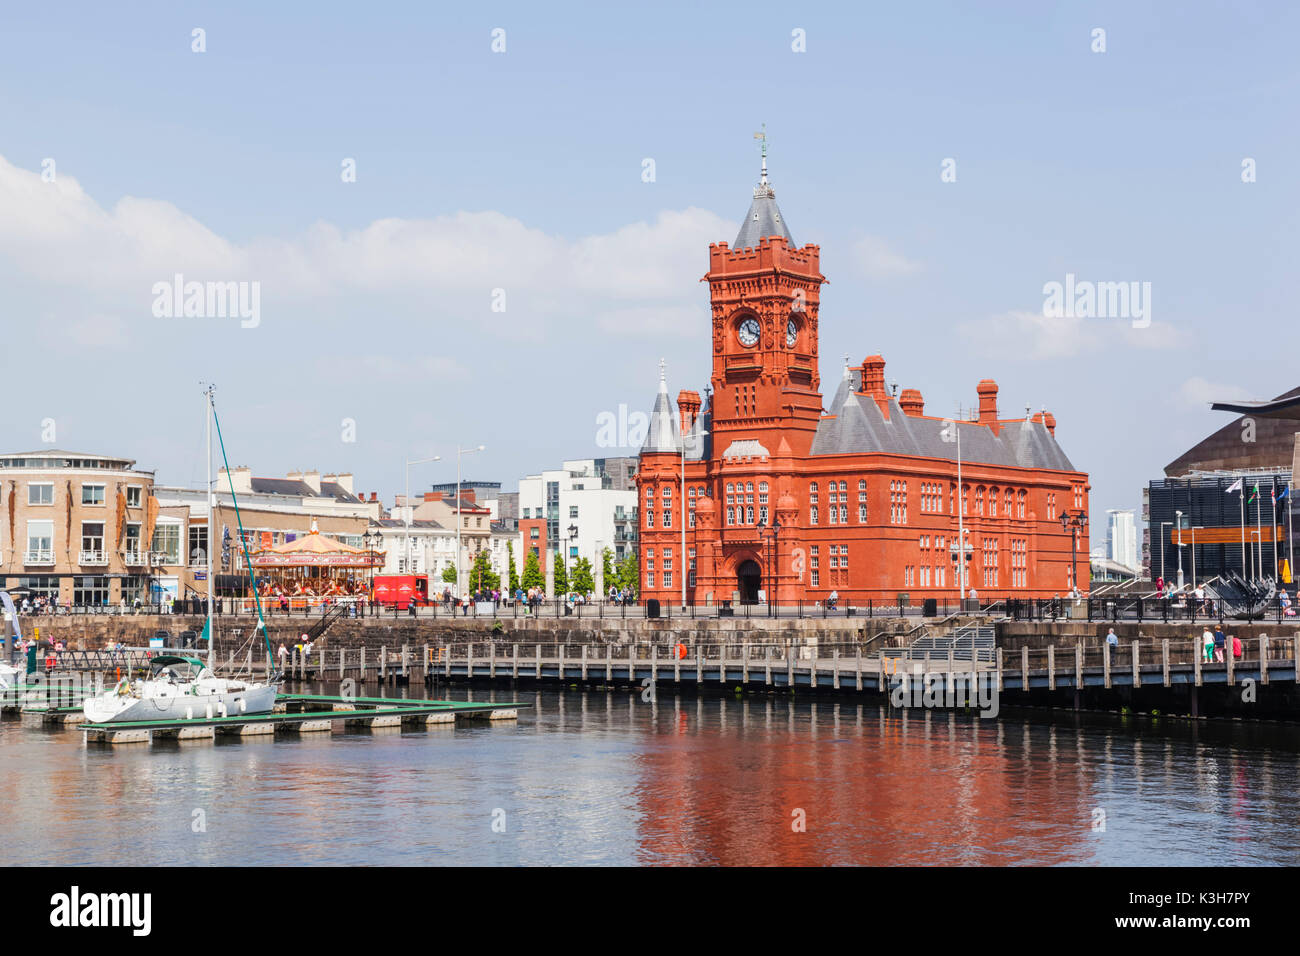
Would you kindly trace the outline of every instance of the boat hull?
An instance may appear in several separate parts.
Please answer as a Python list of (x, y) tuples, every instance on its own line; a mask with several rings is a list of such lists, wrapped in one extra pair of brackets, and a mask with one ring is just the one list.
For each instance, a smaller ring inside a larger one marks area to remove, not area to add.
[(85, 700), (82, 707), (88, 721), (95, 723), (197, 719), (210, 717), (251, 715), (272, 713), (277, 695), (275, 685), (266, 685), (239, 690), (209, 693), (164, 695), (143, 697), (103, 695)]

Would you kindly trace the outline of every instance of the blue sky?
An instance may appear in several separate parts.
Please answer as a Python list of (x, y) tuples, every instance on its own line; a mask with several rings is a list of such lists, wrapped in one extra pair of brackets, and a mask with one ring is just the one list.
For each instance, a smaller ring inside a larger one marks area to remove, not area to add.
[[(733, 239), (758, 171), (753, 130), (768, 124), (771, 178), (795, 240), (822, 245), (822, 390), (829, 398), (844, 355), (885, 354), (887, 378), (921, 390), (932, 414), (974, 404), (977, 380), (996, 378), (1004, 416), (1047, 405), (1074, 465), (1092, 473), (1094, 510), (1138, 506), (1141, 485), (1189, 445), (1228, 420), (1205, 406), (1210, 396), (1269, 397), (1297, 384), (1280, 347), (1296, 343), (1292, 266), (1297, 250), (1297, 11), (1286, 4), (1023, 3), (535, 5), (135, 3), (118, 8), (72, 3), (59, 9), (7, 6), (0, 19), (0, 307), (9, 348), (5, 449), (39, 447), (43, 419), (55, 419), (59, 447), (130, 455), (169, 483), (202, 478), (201, 380), (215, 380), (232, 460), (269, 476), (293, 468), (354, 471), (358, 487), (391, 495), (402, 487), (402, 460), (485, 442), (472, 473), (506, 483), (570, 457), (635, 451), (596, 447), (596, 415), (623, 405), (648, 411), (663, 356), (672, 388), (701, 388), (708, 375), (707, 242)], [(1101, 318), (1056, 325), (1042, 318), (1043, 285), (1070, 272), (1082, 279), (1152, 283), (1152, 327)], [(151, 285), (173, 276), (261, 283), (261, 321), (155, 318)], [(448, 461), (416, 471), (413, 485), (455, 478)], [(957, 182), (940, 182), (941, 162), (956, 159)], [(343, 159), (356, 159), (357, 182), (340, 181)], [(506, 53), (491, 52), (491, 30), (506, 30)], [(1240, 181), (1245, 157), (1256, 160), (1258, 182)], [(206, 53), (191, 52), (193, 28), (206, 31)], [(1106, 30), (1106, 52), (1091, 52), (1095, 27)], [(806, 31), (806, 53), (792, 52), (792, 30)], [(506, 312), (490, 310), (495, 288), (506, 289)], [(44, 159), (55, 160), (56, 182), (40, 181)], [(642, 159), (654, 158), (655, 182), (642, 182)], [(354, 420), (356, 441), (343, 441), (342, 420)]]

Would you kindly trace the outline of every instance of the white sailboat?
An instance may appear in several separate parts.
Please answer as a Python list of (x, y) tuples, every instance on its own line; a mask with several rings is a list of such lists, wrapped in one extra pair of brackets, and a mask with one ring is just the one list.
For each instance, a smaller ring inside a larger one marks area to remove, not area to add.
[[(216, 677), (211, 668), (213, 657), (213, 601), (212, 536), (214, 527), (215, 499), (213, 488), (211, 430), (216, 415), (210, 385), (205, 389), (208, 469), (207, 494), (209, 539), (206, 553), (207, 602), (204, 635), (208, 640), (208, 659), (206, 664), (196, 656), (162, 654), (152, 657), (150, 675), (146, 678), (124, 678), (111, 690), (83, 701), (83, 710), (88, 721), (95, 723), (153, 720), (206, 718), (271, 713), (276, 700), (279, 678), (276, 673), (267, 684)], [(257, 629), (266, 641), (266, 631), (259, 604)], [(274, 659), (267, 639), (268, 663)], [(253, 569), (245, 551), (250, 577)], [(238, 504), (235, 500), (235, 512), (238, 520)]]

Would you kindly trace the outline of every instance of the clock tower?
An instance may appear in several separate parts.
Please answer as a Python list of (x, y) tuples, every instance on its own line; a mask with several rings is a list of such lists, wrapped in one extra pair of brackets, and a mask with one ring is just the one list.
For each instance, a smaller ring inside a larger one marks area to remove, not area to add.
[(716, 449), (725, 450), (731, 441), (753, 439), (774, 450), (783, 438), (794, 456), (807, 455), (822, 411), (818, 369), (818, 317), (820, 286), (826, 280), (819, 270), (819, 247), (813, 243), (798, 248), (776, 203), (774, 191), (768, 180), (764, 153), (760, 182), (733, 247), (721, 242), (710, 245), (710, 269), (704, 278), (710, 285), (713, 355), (711, 382), (713, 391), (712, 424)]

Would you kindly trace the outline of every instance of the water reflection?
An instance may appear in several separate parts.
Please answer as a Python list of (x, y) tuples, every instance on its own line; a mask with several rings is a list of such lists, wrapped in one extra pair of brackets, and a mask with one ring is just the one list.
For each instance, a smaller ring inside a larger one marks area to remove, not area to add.
[(522, 699), (536, 705), (517, 722), (186, 742), (112, 748), (83, 745), (80, 733), (0, 723), (0, 805), (6, 862), (43, 864), (340, 864), (375, 863), (497, 864), (600, 863), (767, 865), (900, 864), (1294, 864), (1300, 860), (1294, 829), (1300, 780), (1294, 727), (1046, 715), (980, 721), (942, 711), (890, 711), (844, 699), (673, 697), (644, 702), (638, 691), (565, 693), (453, 688), (439, 695), (484, 701)]

